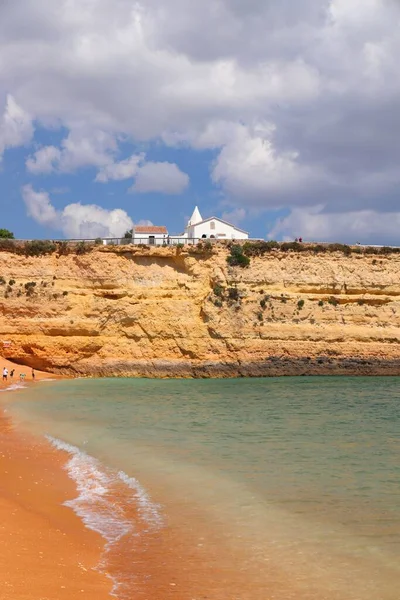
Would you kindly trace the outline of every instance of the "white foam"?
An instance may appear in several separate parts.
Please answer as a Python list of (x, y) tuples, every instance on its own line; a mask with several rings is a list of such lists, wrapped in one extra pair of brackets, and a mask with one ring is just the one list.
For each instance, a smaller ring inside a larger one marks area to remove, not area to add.
[(131, 489), (135, 492), (134, 497), (137, 504), (140, 515), (150, 524), (159, 528), (163, 523), (163, 521), (159, 510), (160, 506), (154, 503), (150, 500), (149, 496), (145, 490), (140, 484), (136, 478), (130, 477), (123, 471), (119, 471), (118, 475), (121, 481), (122, 481)]
[(5, 392), (12, 391), (20, 389), (25, 389), (27, 386), (21, 383), (13, 383), (11, 384), (5, 388), (0, 390), (0, 392)]
[(115, 543), (132, 529), (132, 524), (124, 518), (122, 510), (117, 506), (108, 500), (107, 495), (115, 478), (109, 475), (98, 460), (90, 456), (76, 447), (50, 436), (46, 436), (53, 446), (68, 453), (71, 457), (65, 467), (71, 477), (76, 483), (79, 495), (76, 499), (67, 501), (65, 505), (71, 507), (83, 521), (87, 527), (101, 534), (108, 543)]
[[(112, 498), (112, 490), (113, 486), (123, 483), (129, 490), (133, 490), (132, 503), (137, 503), (139, 515), (146, 523), (151, 530), (163, 523), (156, 504), (152, 503), (147, 493), (135, 478), (130, 477), (122, 471), (116, 473), (102, 465), (100, 461), (74, 446), (51, 436), (47, 435), (48, 441), (56, 448), (66, 452), (71, 456), (64, 467), (76, 484), (79, 494), (76, 499), (66, 501), (64, 504), (74, 510), (88, 528), (101, 534), (106, 541), (106, 556), (112, 546), (124, 536), (133, 531), (135, 524), (126, 519), (122, 508), (118, 506)], [(110, 576), (107, 572), (106, 561), (103, 559), (98, 569), (108, 575), (113, 582), (112, 595), (118, 598), (120, 592), (126, 597), (122, 590), (122, 586), (117, 577)]]

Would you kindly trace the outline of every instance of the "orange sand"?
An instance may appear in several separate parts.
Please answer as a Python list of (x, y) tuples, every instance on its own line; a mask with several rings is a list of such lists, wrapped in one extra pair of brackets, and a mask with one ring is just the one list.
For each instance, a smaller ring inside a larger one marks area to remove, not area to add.
[[(71, 509), (62, 505), (65, 500), (76, 497), (77, 493), (74, 484), (62, 468), (66, 458), (45, 442), (41, 442), (28, 434), (16, 432), (11, 421), (0, 409), (0, 562), (1, 600), (72, 600), (83, 599), (110, 600), (111, 580), (93, 569), (99, 562), (104, 543), (100, 536), (86, 529), (80, 520)], [(30, 370), (14, 365), (17, 374), (21, 371), (27, 373), (27, 382), (30, 378)], [(0, 367), (14, 368), (12, 364), (0, 359)], [(36, 372), (37, 380), (49, 376), (45, 373)]]
[[(58, 379), (65, 378), (58, 375), (41, 371), (34, 371), (35, 375), (34, 381), (32, 375), (32, 368), (21, 365), (18, 365), (6, 359), (0, 357), (0, 388), (5, 388), (9, 386), (13, 383), (16, 383), (20, 381), (20, 374), (23, 373), (25, 374), (24, 382), (30, 382), (39, 381), (46, 378)], [(7, 368), (9, 373), (7, 381), (3, 381), (2, 376), (3, 369), (5, 367)], [(10, 377), (10, 373), (13, 369), (15, 370), (13, 378)]]

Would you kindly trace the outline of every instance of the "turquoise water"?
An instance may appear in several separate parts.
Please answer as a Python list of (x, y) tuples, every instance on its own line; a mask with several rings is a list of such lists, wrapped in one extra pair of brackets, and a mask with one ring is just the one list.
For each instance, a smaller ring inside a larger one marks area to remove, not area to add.
[[(14, 395), (8, 408), (17, 420), (37, 433), (50, 435), (53, 443), (69, 452), (69, 473), (76, 480), (80, 495), (69, 505), (108, 541), (108, 554), (104, 560), (114, 566), (115, 594), (121, 598), (146, 598), (154, 578), (136, 570), (134, 554), (155, 541), (172, 560), (175, 554), (192, 566), (182, 570), (181, 588), (197, 594), (201, 570), (207, 594), (196, 598), (254, 600), (303, 598), (316, 599), (398, 600), (400, 596), (400, 407), (398, 378), (331, 378), (224, 380), (144, 380), (126, 379), (80, 380), (40, 384), (22, 394)], [(179, 596), (168, 587), (153, 600)]]

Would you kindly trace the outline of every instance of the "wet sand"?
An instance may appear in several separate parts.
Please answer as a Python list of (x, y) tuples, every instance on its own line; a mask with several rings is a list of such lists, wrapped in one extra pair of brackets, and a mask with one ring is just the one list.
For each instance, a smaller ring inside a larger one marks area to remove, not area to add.
[[(0, 571), (2, 600), (75, 600), (79, 598), (102, 600), (110, 600), (111, 579), (93, 569), (99, 564), (105, 541), (97, 534), (88, 530), (70, 508), (63, 506), (64, 501), (76, 497), (77, 493), (74, 484), (62, 468), (65, 463), (65, 456), (55, 450), (45, 441), (41, 441), (24, 432), (16, 431), (12, 422), (0, 406)], [(1, 400), (12, 401), (13, 392), (1, 394)], [(7, 361), (1, 360), (0, 367), (13, 368)], [(37, 380), (53, 376), (37, 372)], [(30, 375), (30, 370), (16, 366), (17, 374), (20, 369)]]

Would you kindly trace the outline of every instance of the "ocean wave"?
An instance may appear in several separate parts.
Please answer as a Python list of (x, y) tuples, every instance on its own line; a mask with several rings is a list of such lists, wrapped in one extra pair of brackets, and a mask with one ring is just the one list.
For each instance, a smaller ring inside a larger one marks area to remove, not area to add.
[(0, 392), (5, 392), (12, 391), (20, 389), (25, 389), (27, 386), (21, 383), (13, 383), (3, 389), (0, 389)]
[(46, 436), (53, 446), (60, 450), (67, 452), (70, 456), (65, 468), (75, 483), (79, 494), (77, 498), (63, 503), (74, 510), (88, 528), (100, 533), (108, 543), (115, 543), (125, 535), (132, 530), (132, 524), (124, 518), (123, 510), (111, 501), (110, 497), (115, 477), (105, 469), (99, 461), (72, 445), (50, 436)]
[(129, 477), (124, 471), (119, 471), (118, 476), (122, 482), (126, 484), (131, 489), (134, 491), (134, 500), (137, 504), (139, 512), (143, 519), (147, 521), (151, 526), (159, 527), (163, 525), (163, 520), (160, 513), (160, 506), (151, 501), (148, 494), (135, 477)]
[(162, 518), (157, 505), (151, 501), (148, 494), (135, 478), (129, 476), (123, 471), (116, 472), (108, 468), (97, 459), (76, 447), (52, 436), (46, 435), (47, 440), (57, 449), (69, 453), (69, 459), (64, 467), (75, 484), (79, 493), (76, 499), (66, 501), (64, 505), (70, 507), (81, 519), (86, 527), (100, 534), (106, 541), (105, 554), (98, 568), (109, 576), (113, 583), (112, 596), (119, 597), (119, 592), (127, 597), (123, 592), (123, 585), (118, 576), (112, 576), (107, 573), (107, 556), (114, 546), (125, 536), (136, 533), (135, 528), (136, 523), (126, 518), (124, 508), (126, 503), (135, 505), (138, 519), (146, 525), (141, 527), (142, 532), (152, 531), (162, 525)]

